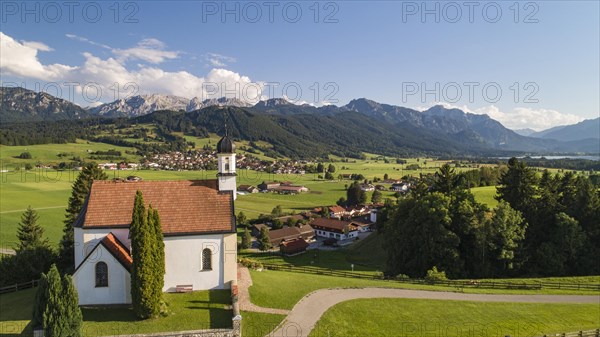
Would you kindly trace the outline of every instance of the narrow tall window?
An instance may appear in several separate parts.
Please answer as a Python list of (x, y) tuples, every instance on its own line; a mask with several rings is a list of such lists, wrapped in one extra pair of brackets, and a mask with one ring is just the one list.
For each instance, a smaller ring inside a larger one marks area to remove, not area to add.
[(212, 270), (212, 252), (209, 248), (205, 248), (202, 252), (202, 270)]
[(104, 262), (98, 262), (95, 266), (95, 271), (96, 287), (108, 287), (108, 268), (106, 263)]

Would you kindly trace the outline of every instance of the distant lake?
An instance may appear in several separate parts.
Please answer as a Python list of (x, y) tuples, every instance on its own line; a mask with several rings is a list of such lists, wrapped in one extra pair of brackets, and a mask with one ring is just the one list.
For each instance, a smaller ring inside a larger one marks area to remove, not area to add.
[[(533, 159), (538, 159), (545, 158), (549, 160), (562, 159), (580, 159), (596, 161), (600, 161), (600, 156), (586, 155), (574, 155), (568, 156), (570, 155), (565, 155), (561, 156), (561, 155), (554, 156), (548, 155), (550, 156), (526, 156)], [(524, 156), (521, 156), (516, 158), (522, 159), (526, 157)], [(507, 157), (501, 157), (503, 158), (498, 158), (501, 159), (510, 159)]]

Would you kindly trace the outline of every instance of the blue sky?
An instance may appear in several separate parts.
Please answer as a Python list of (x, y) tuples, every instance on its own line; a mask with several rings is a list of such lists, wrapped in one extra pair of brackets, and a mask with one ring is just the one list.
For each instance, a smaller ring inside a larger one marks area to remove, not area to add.
[[(136, 93), (161, 93), (204, 98), (227, 94), (214, 88), (215, 84), (231, 89), (228, 94), (249, 100), (284, 95), (300, 103), (344, 105), (353, 98), (366, 97), (380, 102), (422, 109), (440, 102), (477, 113), (486, 113), (511, 128), (531, 127), (537, 129), (598, 117), (600, 109), (599, 95), (600, 67), (600, 10), (598, 1), (486, 2), (396, 2), (392, 1), (296, 2), (252, 2), (172, 1), (118, 2), (76, 2), (70, 21), (68, 2), (53, 2), (59, 9), (42, 2), (3, 2), (0, 13), (2, 47), (0, 51), (2, 82), (6, 85), (17, 83), (30, 89), (45, 88), (51, 94), (59, 92), (50, 83), (61, 86), (60, 95), (83, 106), (94, 105), (125, 97), (134, 91), (127, 83), (135, 83)], [(69, 95), (67, 82), (80, 84), (73, 95)], [(102, 89), (102, 96), (97, 98), (90, 92)]]

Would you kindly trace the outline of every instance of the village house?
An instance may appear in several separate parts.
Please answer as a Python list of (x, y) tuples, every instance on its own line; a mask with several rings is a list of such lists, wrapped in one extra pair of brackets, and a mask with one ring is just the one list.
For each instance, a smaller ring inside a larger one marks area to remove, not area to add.
[(329, 206), (328, 209), (329, 209), (330, 217), (340, 219), (348, 214), (347, 210), (344, 207), (337, 205), (333, 206)]
[(310, 245), (310, 244), (303, 239), (293, 239), (295, 240), (285, 241), (280, 245), (280, 251), (282, 254), (290, 256), (299, 254), (305, 252), (306, 250)]
[(237, 189), (238, 192), (249, 193), (253, 194), (254, 193), (258, 193), (259, 191), (259, 189), (252, 185), (239, 185)]
[(216, 180), (150, 181), (94, 181), (80, 214), (74, 225), (75, 251), (75, 271), (73, 277), (79, 296), (79, 305), (131, 304), (131, 271), (134, 264), (131, 253), (131, 244), (129, 232), (136, 192), (141, 190), (146, 205), (157, 209), (160, 216), (165, 248), (165, 259), (164, 292), (174, 292), (183, 285), (190, 286), (193, 290), (226, 289), (237, 280), (237, 241), (234, 208), (233, 204), (236, 196), (235, 146), (226, 134), (217, 145), (219, 169)]
[(299, 227), (295, 226), (291, 227), (285, 227), (280, 229), (274, 230), (269, 230), (269, 238), (270, 242), (273, 247), (278, 247), (284, 242), (297, 239), (302, 239), (305, 241), (309, 242), (314, 239), (315, 233), (311, 226), (305, 225), (306, 226)]
[(315, 232), (316, 236), (327, 238), (334, 238), (338, 240), (344, 240), (348, 239), (357, 238), (359, 230), (357, 225), (353, 222), (327, 218), (318, 218), (313, 220), (310, 224), (313, 228)]
[(360, 189), (363, 191), (367, 192), (374, 191), (375, 189), (375, 187), (371, 184), (360, 184)]
[(305, 220), (307, 218), (302, 214), (296, 214), (292, 215), (282, 216), (274, 219), (280, 220), (282, 223), (286, 223), (289, 219), (292, 219), (293, 222), (296, 223), (299, 221)]
[(265, 224), (254, 224), (252, 227), (251, 231), (251, 235), (257, 237), (259, 236), (262, 229), (263, 228), (270, 228)]
[(391, 185), (390, 190), (398, 192), (407, 193), (410, 188), (410, 184), (408, 183), (400, 182), (402, 183), (396, 183)]
[(304, 187), (305, 186), (288, 185), (281, 184), (281, 185), (276, 187), (271, 191), (277, 192), (281, 194), (298, 194), (306, 192), (308, 192), (308, 188)]
[(260, 191), (271, 191), (276, 188), (280, 186), (280, 183), (278, 182), (267, 182), (269, 183), (264, 182), (256, 186), (258, 187)]

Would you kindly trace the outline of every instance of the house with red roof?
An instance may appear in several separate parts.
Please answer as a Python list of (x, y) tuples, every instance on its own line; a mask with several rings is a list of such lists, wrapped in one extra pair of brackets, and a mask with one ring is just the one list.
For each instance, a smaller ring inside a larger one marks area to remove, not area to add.
[(193, 290), (226, 289), (237, 281), (237, 245), (234, 203), (236, 193), (235, 146), (226, 134), (217, 145), (219, 172), (214, 180), (157, 181), (94, 181), (79, 216), (74, 224), (75, 248), (75, 270), (73, 278), (79, 294), (79, 305), (131, 304), (131, 269), (135, 262), (132, 258), (129, 231), (136, 192), (141, 190), (145, 204), (159, 211), (165, 247), (165, 261), (164, 292), (174, 292), (184, 286)]
[(316, 235), (317, 236), (325, 238), (334, 238), (338, 240), (343, 240), (356, 238), (358, 235), (360, 226), (354, 222), (350, 221), (346, 221), (330, 218), (315, 218), (310, 224), (313, 228)]

